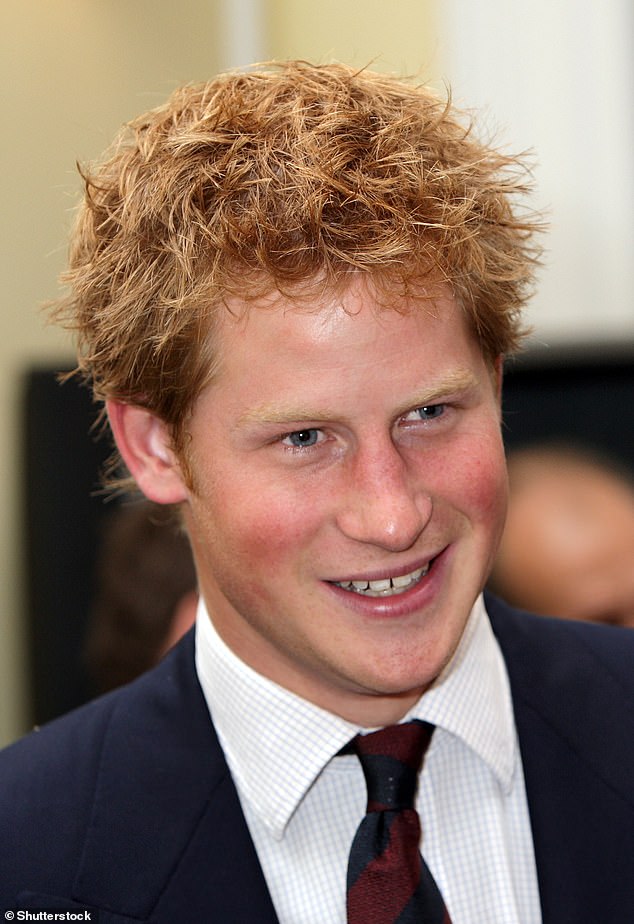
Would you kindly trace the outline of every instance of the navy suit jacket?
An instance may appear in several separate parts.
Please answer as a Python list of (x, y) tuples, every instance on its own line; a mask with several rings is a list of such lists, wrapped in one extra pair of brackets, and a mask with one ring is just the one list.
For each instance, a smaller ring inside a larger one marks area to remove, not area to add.
[[(195, 673), (192, 633), (155, 669), (137, 681), (52, 723), (0, 753), (0, 908), (75, 910), (85, 906), (100, 909), (99, 924), (199, 924), (276, 924), (277, 920), (228, 768), (214, 732)], [(632, 924), (634, 920), (634, 632), (532, 617), (489, 598), (486, 603), (508, 670), (523, 761), (544, 924)]]

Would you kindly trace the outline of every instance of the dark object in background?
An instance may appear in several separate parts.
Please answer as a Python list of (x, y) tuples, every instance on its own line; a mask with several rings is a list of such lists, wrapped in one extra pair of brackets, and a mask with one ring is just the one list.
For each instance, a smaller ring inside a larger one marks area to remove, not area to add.
[(110, 506), (99, 493), (99, 473), (112, 450), (109, 434), (99, 438), (91, 431), (98, 411), (87, 388), (74, 379), (60, 385), (56, 369), (38, 368), (27, 372), (24, 389), (24, 443), (23, 486), (25, 537), (25, 593), (32, 715), (33, 723), (40, 724), (64, 712), (89, 698), (91, 685), (80, 661), (87, 616), (92, 601), (94, 556), (102, 521)]
[(634, 470), (634, 341), (620, 344), (608, 344), (531, 349), (507, 364), (503, 389), (504, 439), (508, 450), (538, 443), (560, 443), (598, 451), (630, 471)]
[[(24, 491), (26, 534), (26, 600), (34, 722), (41, 723), (68, 710), (86, 700), (92, 691), (81, 658), (93, 598), (95, 557), (103, 520), (115, 502), (94, 494), (99, 488), (99, 474), (112, 448), (108, 437), (97, 438), (89, 432), (97, 413), (88, 391), (72, 379), (60, 387), (53, 369), (34, 369), (27, 374), (25, 386), (24, 433)], [(508, 364), (504, 384), (504, 438), (509, 449), (553, 440), (600, 450), (634, 470), (634, 343), (579, 346), (529, 351)]]

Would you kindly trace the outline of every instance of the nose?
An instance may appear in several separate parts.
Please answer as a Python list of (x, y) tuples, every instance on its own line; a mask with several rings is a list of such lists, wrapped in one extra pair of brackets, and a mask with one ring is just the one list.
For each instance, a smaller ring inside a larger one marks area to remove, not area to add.
[(348, 482), (337, 518), (337, 526), (348, 538), (382, 548), (389, 551), (404, 551), (412, 547), (430, 520), (432, 513), (432, 497), (422, 487), (420, 473), (414, 470), (410, 461), (403, 457), (390, 440), (381, 446), (375, 446), (370, 450), (357, 452), (347, 474)]

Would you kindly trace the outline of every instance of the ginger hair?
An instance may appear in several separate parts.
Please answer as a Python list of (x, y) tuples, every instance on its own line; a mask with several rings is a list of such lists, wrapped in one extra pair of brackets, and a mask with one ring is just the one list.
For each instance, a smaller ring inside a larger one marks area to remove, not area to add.
[(391, 292), (408, 293), (431, 273), (448, 282), (470, 320), (487, 359), (515, 351), (522, 335), (520, 312), (532, 288), (538, 253), (534, 233), (541, 223), (519, 204), (531, 185), (526, 162), (476, 140), (471, 125), (441, 96), (423, 86), (339, 64), (315, 66), (300, 61), (263, 66), (177, 89), (163, 105), (125, 125), (100, 164), (82, 171), (85, 189), (71, 241), (69, 268), (63, 277), (69, 292), (52, 308), (55, 317), (78, 334), (78, 372), (91, 383), (97, 401), (110, 398), (145, 406), (168, 424), (177, 450), (182, 450), (188, 416), (199, 393), (215, 373), (214, 329), (231, 299), (248, 300), (276, 290), (296, 297), (318, 285), (329, 292), (344, 286), (350, 272), (368, 273), (384, 293), (387, 307)]

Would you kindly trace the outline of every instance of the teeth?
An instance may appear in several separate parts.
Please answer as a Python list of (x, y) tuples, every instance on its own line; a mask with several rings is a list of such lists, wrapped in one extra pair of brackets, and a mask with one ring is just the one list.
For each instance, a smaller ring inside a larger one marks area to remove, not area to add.
[(403, 588), (408, 586), (412, 583), (412, 579), (411, 575), (406, 575), (402, 576), (399, 576), (391, 579), (391, 582), (394, 588)]
[(429, 572), (430, 565), (407, 574), (395, 577), (371, 581), (357, 581), (335, 582), (336, 585), (344, 589), (368, 596), (377, 597), (383, 597), (395, 595), (403, 592), (417, 582)]
[(369, 581), (369, 589), (375, 592), (380, 592), (390, 590), (391, 586), (391, 579), (381, 579), (383, 580)]

